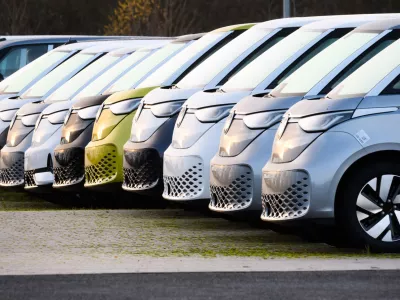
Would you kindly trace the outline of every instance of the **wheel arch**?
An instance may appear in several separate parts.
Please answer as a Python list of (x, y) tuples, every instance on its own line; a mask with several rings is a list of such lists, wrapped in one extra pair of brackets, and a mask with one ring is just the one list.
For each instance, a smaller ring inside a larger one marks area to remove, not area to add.
[(351, 163), (348, 166), (344, 171), (336, 187), (335, 191), (334, 200), (335, 212), (339, 201), (337, 201), (340, 196), (343, 189), (346, 181), (355, 171), (357, 169), (364, 165), (375, 163), (378, 161), (392, 160), (392, 161), (397, 159), (400, 163), (400, 149), (395, 149), (383, 149), (378, 151), (368, 152), (364, 155), (356, 159)]

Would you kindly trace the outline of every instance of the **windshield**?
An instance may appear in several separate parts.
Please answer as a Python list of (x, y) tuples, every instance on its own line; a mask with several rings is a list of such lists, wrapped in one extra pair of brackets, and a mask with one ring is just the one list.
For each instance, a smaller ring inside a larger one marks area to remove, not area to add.
[(87, 67), (80, 72), (65, 83), (46, 99), (46, 101), (57, 101), (68, 100), (73, 97), (76, 92), (78, 91), (100, 73), (121, 58), (119, 56), (105, 55), (92, 63)]
[(201, 52), (212, 46), (214, 44), (219, 41), (227, 35), (227, 32), (220, 32), (218, 33), (211, 33), (207, 34), (187, 47), (163, 65), (163, 67), (153, 73), (142, 82), (138, 87), (143, 87), (160, 86), (164, 82), (171, 76), (181, 67), (192, 59)]
[(256, 87), (285, 61), (302, 48), (321, 34), (321, 31), (305, 31), (300, 29), (282, 40), (282, 41), (272, 47), (263, 53), (235, 75), (222, 86), (223, 91), (235, 90), (239, 89), (252, 90)]
[(34, 80), (38, 76), (47, 69), (56, 64), (62, 61), (70, 55), (70, 52), (52, 51), (46, 55), (42, 56), (18, 71), (0, 83), (0, 93), (18, 93)]
[(112, 93), (119, 92), (117, 91), (127, 90), (135, 86), (135, 84), (167, 58), (180, 50), (187, 44), (185, 43), (171, 43), (158, 50), (129, 71), (125, 74), (112, 85), (106, 92)]
[(387, 75), (393, 70), (400, 65), (400, 40), (398, 40), (381, 51), (349, 76), (343, 81), (326, 96), (329, 98), (347, 98), (364, 96), (371, 90)]
[(271, 32), (271, 30), (254, 29), (250, 29), (234, 39), (208, 58), (188, 74), (180, 81), (176, 84), (179, 88), (183, 88), (203, 87), (209, 83), (216, 75), (224, 69), (244, 52)]
[(79, 98), (98, 95), (106, 88), (117, 78), (126, 71), (132, 67), (147, 55), (151, 52), (149, 51), (138, 51), (123, 59), (113, 66), (90, 83), (82, 90), (79, 93), (76, 97)]
[(366, 44), (378, 35), (378, 33), (356, 32), (347, 35), (337, 41), (327, 48), (322, 51), (313, 58), (307, 62), (272, 91), (271, 94), (277, 97), (293, 95), (304, 95), (323, 78), (348, 57), (357, 50)]
[(49, 73), (32, 86), (29, 90), (22, 95), (21, 98), (26, 98), (30, 97), (39, 98), (44, 96), (61, 81), (70, 76), (79, 68), (83, 67), (93, 59), (94, 55), (92, 54), (81, 54), (81, 53), (74, 56), (63, 63)]

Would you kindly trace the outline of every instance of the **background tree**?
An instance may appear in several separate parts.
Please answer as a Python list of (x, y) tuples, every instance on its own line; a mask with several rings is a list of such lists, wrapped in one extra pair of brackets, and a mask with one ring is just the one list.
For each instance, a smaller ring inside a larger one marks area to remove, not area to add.
[[(228, 25), (250, 22), (260, 22), (282, 17), (282, 0), (56, 0), (0, 0), (0, 35), (11, 34), (89, 34), (148, 35), (162, 35), (175, 36), (183, 34), (209, 31), (216, 28)], [(292, 14), (296, 16), (305, 16), (339, 14), (400, 12), (400, 0), (292, 0)]]
[(150, 24), (152, 18), (157, 12), (159, 8), (158, 0), (122, 0), (119, 1), (116, 9), (114, 9), (113, 14), (109, 18), (109, 23), (105, 27), (105, 34), (110, 35), (142, 35), (148, 32)]

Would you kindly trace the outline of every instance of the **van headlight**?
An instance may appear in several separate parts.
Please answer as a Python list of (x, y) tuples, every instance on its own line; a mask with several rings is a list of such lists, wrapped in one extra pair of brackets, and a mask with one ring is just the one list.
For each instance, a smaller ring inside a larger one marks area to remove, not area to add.
[[(57, 112), (50, 114), (44, 115), (43, 113), (39, 115), (40, 116), (36, 119), (35, 126), (35, 130), (37, 130), (38, 129), (40, 124), (43, 119), (47, 119), (47, 121), (51, 124), (55, 125), (64, 123), (68, 110), (65, 110)], [(23, 118), (22, 121), (24, 124), (32, 121), (33, 123), (34, 117), (32, 116), (38, 116), (36, 115), (31, 115)], [(24, 123), (24, 118), (25, 118), (25, 122)], [(30, 119), (27, 118), (30, 117)], [(28, 126), (30, 125), (25, 125)]]
[(131, 99), (122, 101), (112, 104), (104, 104), (104, 103), (98, 108), (97, 113), (95, 119), (96, 123), (98, 121), (102, 112), (105, 108), (110, 110), (114, 115), (125, 115), (130, 113), (133, 111), (138, 108), (139, 104), (140, 104), (141, 98), (137, 99)]
[(126, 100), (122, 101), (109, 105), (109, 107), (111, 111), (114, 115), (128, 114), (137, 109), (140, 103), (141, 99), (128, 99), (130, 100)]
[(35, 126), (37, 121), (40, 116), (40, 114), (31, 114), (33, 115), (29, 115), (23, 116), (21, 117), (21, 121), (23, 124), (24, 125), (28, 127), (33, 127)]
[(212, 122), (217, 122), (228, 116), (230, 109), (234, 106), (232, 105), (223, 105), (219, 106), (216, 106), (198, 109), (195, 111), (195, 115), (197, 119), (201, 122), (205, 123)]
[(19, 116), (16, 114), (13, 119), (7, 137), (7, 143), (6, 141), (7, 146), (12, 147), (18, 146), (33, 130), (36, 122), (40, 115), (41, 114), (36, 114), (21, 116)]
[(285, 112), (285, 110), (279, 110), (281, 111), (264, 112), (251, 114), (243, 117), (243, 121), (247, 127), (248, 127), (252, 129), (266, 129), (280, 122)]
[(140, 103), (141, 99), (136, 98), (122, 101), (112, 104), (103, 104), (97, 113), (96, 120), (94, 125), (92, 137), (92, 141), (95, 141), (103, 139), (108, 136), (117, 125), (128, 115), (137, 109)]
[(3, 121), (8, 122), (12, 121), (13, 118), (16, 114), (18, 109), (14, 109), (12, 110), (8, 110), (0, 112), (0, 119)]
[(150, 109), (154, 116), (159, 117), (170, 117), (178, 113), (182, 106), (185, 101), (186, 100), (181, 100), (183, 101), (177, 101), (169, 102), (153, 105), (151, 105)]
[(66, 118), (63, 126), (61, 140), (60, 144), (67, 144), (72, 142), (76, 140), (84, 130), (85, 131), (87, 127), (92, 124), (99, 109), (101, 105), (93, 106), (81, 109), (71, 109)]
[(50, 114), (41, 114), (36, 123), (35, 130), (32, 139), (32, 146), (38, 146), (49, 139), (61, 126), (52, 126), (55, 125), (62, 125), (69, 110), (64, 110)]
[(305, 117), (299, 120), (298, 124), (304, 131), (309, 132), (320, 132), (325, 131), (336, 125), (345, 121), (351, 119), (352, 115), (353, 115), (353, 111), (343, 111), (341, 112), (329, 113), (316, 115), (308, 117)]
[(68, 112), (68, 110), (65, 110), (61, 111), (46, 115), (49, 122), (54, 125), (59, 124), (63, 124), (65, 119)]

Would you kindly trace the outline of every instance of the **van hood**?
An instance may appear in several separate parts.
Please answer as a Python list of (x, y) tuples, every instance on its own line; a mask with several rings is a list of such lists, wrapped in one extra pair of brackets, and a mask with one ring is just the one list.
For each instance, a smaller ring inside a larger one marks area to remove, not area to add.
[(30, 103), (37, 100), (36, 98), (26, 99), (11, 99), (7, 98), (7, 99), (0, 100), (0, 112), (2, 111), (9, 110), (18, 109), (25, 105), (25, 104)]
[(200, 88), (187, 89), (171, 88), (157, 88), (148, 93), (143, 99), (144, 104), (158, 104), (164, 102), (183, 100), (186, 100), (197, 92), (203, 90)]
[(111, 95), (96, 95), (98, 96), (93, 96), (81, 98), (77, 100), (74, 103), (72, 107), (74, 109), (80, 109), (92, 106), (100, 105)]
[(284, 97), (280, 98), (264, 97), (257, 97), (252, 95), (245, 97), (239, 101), (233, 108), (237, 114), (248, 114), (258, 112), (273, 110), (286, 110), (290, 108), (294, 104), (301, 100), (303, 98), (302, 96)]
[(333, 99), (323, 98), (315, 100), (303, 100), (297, 103), (290, 108), (289, 112), (291, 117), (302, 117), (322, 113), (346, 110), (355, 110), (359, 104), (363, 97), (357, 97), (353, 98)]
[(197, 109), (205, 107), (218, 105), (229, 104), (235, 104), (241, 100), (244, 97), (251, 93), (248, 91), (226, 92), (209, 92), (201, 91), (196, 93), (188, 99), (185, 103), (189, 108), (193, 108)]
[(15, 97), (19, 94), (0, 94), (0, 100), (6, 99), (8, 98)]

